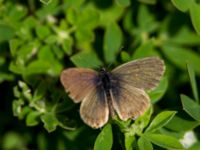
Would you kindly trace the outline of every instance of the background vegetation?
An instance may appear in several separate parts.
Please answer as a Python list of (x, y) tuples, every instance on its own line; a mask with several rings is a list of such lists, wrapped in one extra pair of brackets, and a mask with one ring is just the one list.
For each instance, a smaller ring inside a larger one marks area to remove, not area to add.
[[(181, 149), (198, 150), (200, 146), (200, 107), (197, 86), (199, 82), (200, 70), (200, 35), (200, 6), (198, 1), (192, 0), (103, 0), (24, 0), (0, 0), (0, 124), (0, 149), (7, 150), (30, 150), (34, 149), (43, 150), (57, 150), (102, 149), (106, 150), (113, 149), (134, 149), (144, 150)], [(148, 56), (160, 56), (166, 63), (166, 72), (159, 86), (153, 91), (149, 92), (152, 101), (153, 107), (135, 121), (122, 122), (118, 120), (110, 121), (104, 128), (95, 130), (85, 125), (81, 120), (79, 114), (79, 105), (73, 103), (64, 91), (59, 80), (59, 76), (62, 69), (72, 66), (93, 68), (98, 70), (101, 66), (111, 65), (110, 69), (127, 61)]]

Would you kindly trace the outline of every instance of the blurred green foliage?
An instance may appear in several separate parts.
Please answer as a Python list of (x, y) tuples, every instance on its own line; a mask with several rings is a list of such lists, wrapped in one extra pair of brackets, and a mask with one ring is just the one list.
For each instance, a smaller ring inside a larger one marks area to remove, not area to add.
[[(53, 150), (106, 149), (146, 150), (181, 149), (198, 150), (200, 143), (199, 135), (200, 123), (200, 109), (198, 88), (200, 73), (200, 56), (199, 52), (200, 40), (200, 4), (194, 0), (173, 0), (169, 1), (149, 0), (115, 0), (111, 1), (101, 0), (42, 0), (12, 1), (0, 0), (0, 98), (1, 102), (0, 109), (0, 149), (7, 150), (26, 150), (30, 149), (47, 150)], [(165, 61), (166, 67), (165, 75), (156, 89), (148, 92), (151, 98), (153, 106), (141, 116), (134, 121), (130, 120), (123, 122), (119, 120), (112, 120), (102, 129), (94, 130), (84, 124), (81, 120), (79, 114), (79, 104), (74, 104), (67, 95), (60, 83), (59, 78), (60, 72), (65, 68), (73, 66), (97, 69), (103, 66), (110, 66), (109, 69), (128, 61), (149, 56), (159, 56)], [(191, 141), (183, 140), (188, 131), (193, 131), (195, 140)]]

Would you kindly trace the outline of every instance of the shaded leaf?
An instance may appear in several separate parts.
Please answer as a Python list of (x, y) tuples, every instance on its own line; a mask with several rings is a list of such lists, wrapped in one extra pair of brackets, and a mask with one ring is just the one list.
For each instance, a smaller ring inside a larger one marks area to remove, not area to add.
[(11, 39), (14, 35), (15, 34), (15, 30), (11, 27), (7, 25), (1, 24), (0, 25), (0, 42), (6, 41)]
[(139, 1), (146, 4), (156, 4), (157, 0), (137, 0)]
[(189, 64), (191, 63), (187, 63), (187, 67), (189, 75), (191, 85), (193, 94), (194, 97), (198, 104), (198, 101), (199, 103), (198, 92), (195, 78), (195, 74), (193, 69), (191, 65)]
[(159, 54), (154, 48), (153, 41), (151, 40), (149, 41), (145, 43), (144, 43), (135, 50), (133, 54), (133, 59), (135, 59), (151, 56), (159, 56)]
[(190, 49), (183, 48), (176, 45), (163, 45), (162, 49), (164, 53), (170, 61), (171, 61), (176, 65), (182, 69), (186, 69), (186, 63), (190, 63), (194, 70), (199, 74), (200, 74), (200, 56), (196, 53)]
[(106, 150), (111, 150), (113, 142), (112, 129), (110, 124), (107, 124), (100, 133), (97, 137), (96, 142), (95, 140), (94, 150), (103, 150), (101, 149)]
[(113, 23), (109, 25), (106, 29), (106, 31), (104, 37), (103, 50), (104, 48), (104, 55), (106, 62), (110, 63), (114, 61), (115, 61), (116, 55), (117, 53), (120, 49), (122, 42), (122, 32), (120, 28), (116, 23)]
[(168, 80), (166, 76), (162, 78), (159, 84), (154, 90), (149, 93), (150, 98), (152, 103), (156, 103), (158, 100), (162, 98), (162, 97), (165, 93), (168, 87)]
[(116, 3), (120, 5), (125, 7), (130, 5), (130, 0), (116, 0)]
[(178, 31), (174, 36), (169, 38), (169, 39), (166, 40), (169, 42), (171, 42), (175, 44), (184, 45), (190, 46), (199, 45), (200, 41), (200, 37), (194, 32), (186, 26), (183, 26), (182, 28), (178, 30)]
[(40, 0), (41, 2), (45, 4), (49, 4), (52, 0)]
[(193, 100), (187, 96), (182, 94), (181, 95), (181, 100), (183, 107), (184, 110), (193, 118), (198, 121), (200, 121), (200, 106)]
[(167, 123), (165, 127), (173, 131), (181, 132), (186, 131), (192, 130), (193, 129), (199, 125), (200, 125), (200, 122), (196, 121), (192, 121), (186, 120), (176, 116), (174, 116), (169, 123)]

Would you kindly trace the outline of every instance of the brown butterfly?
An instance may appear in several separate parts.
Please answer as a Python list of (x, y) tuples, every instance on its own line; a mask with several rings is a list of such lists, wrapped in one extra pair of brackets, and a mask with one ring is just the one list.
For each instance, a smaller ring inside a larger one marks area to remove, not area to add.
[(109, 72), (104, 69), (102, 69), (99, 73), (91, 69), (81, 68), (73, 68), (65, 69), (61, 74), (60, 80), (63, 85), (66, 91), (76, 104), (77, 103), (82, 102), (80, 108), (80, 114), (83, 121), (90, 126), (94, 128), (99, 128), (106, 124), (110, 116), (113, 117), (116, 113), (121, 120), (126, 120), (130, 118), (135, 118), (144, 113), (150, 105), (150, 99), (144, 90), (151, 90), (157, 86), (164, 72), (165, 68), (163, 61), (157, 57), (149, 57), (132, 61), (131, 61), (120, 66)]

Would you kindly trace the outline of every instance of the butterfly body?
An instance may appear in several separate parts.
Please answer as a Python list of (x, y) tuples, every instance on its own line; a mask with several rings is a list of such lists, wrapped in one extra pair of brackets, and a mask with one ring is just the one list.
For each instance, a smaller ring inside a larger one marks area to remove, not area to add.
[(62, 72), (61, 77), (61, 82), (67, 92), (74, 102), (82, 102), (80, 108), (80, 114), (83, 121), (90, 126), (94, 128), (98, 128), (103, 126), (108, 120), (110, 115), (112, 117), (118, 115), (121, 120), (126, 120), (131, 118), (135, 118), (145, 112), (150, 105), (150, 99), (145, 90), (150, 90), (156, 87), (160, 80), (160, 79), (164, 72), (164, 64), (162, 60), (157, 57), (147, 57), (147, 58), (131, 61), (120, 66), (109, 72), (102, 68), (99, 73), (91, 69), (81, 68), (72, 68), (66, 69)]
[(102, 68), (99, 73), (97, 77), (97, 87), (96, 85), (97, 90), (99, 90), (98, 94), (99, 93), (105, 93), (109, 109), (109, 113), (112, 118), (114, 118), (115, 114), (115, 112), (113, 106), (111, 94), (113, 90), (118, 90), (115, 88), (119, 86), (119, 82), (117, 82), (118, 80), (113, 74), (109, 72), (104, 68)]

